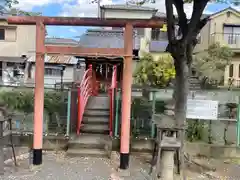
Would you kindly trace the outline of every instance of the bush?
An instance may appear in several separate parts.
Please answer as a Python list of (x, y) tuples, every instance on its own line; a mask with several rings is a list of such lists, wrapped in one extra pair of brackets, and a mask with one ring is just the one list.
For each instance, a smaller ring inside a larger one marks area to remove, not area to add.
[(195, 141), (199, 141), (203, 139), (203, 135), (204, 123), (198, 120), (188, 120), (187, 123), (186, 137), (188, 141), (192, 142)]
[[(27, 90), (27, 89), (24, 91), (15, 89), (15, 90), (10, 91), (6, 91), (0, 92), (0, 103), (2, 104), (13, 111), (21, 112), (25, 114), (26, 115), (34, 112), (34, 94), (33, 90)], [(60, 127), (59, 116), (63, 114), (63, 113), (66, 114), (66, 105), (65, 100), (64, 98), (66, 93), (62, 92), (48, 91), (44, 93), (44, 109), (48, 114), (50, 122), (48, 123), (53, 123), (57, 118), (57, 123)]]

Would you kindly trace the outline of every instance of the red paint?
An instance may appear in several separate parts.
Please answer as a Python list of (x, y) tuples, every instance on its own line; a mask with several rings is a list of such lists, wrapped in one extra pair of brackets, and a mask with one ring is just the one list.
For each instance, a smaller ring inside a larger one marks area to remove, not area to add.
[(124, 56), (124, 48), (92, 48), (76, 47), (58, 46), (48, 46), (50, 45), (46, 46), (46, 53), (49, 54), (59, 54), (70, 55), (87, 56), (104, 56), (115, 57)]
[(38, 22), (36, 28), (36, 64), (35, 79), (34, 100), (34, 137), (33, 148), (36, 149), (42, 149), (43, 135), (43, 122), (44, 116), (43, 118), (44, 100), (44, 54), (45, 48), (44, 44), (45, 38), (45, 26), (40, 22)]
[(90, 65), (88, 69), (85, 72), (82, 80), (78, 90), (78, 113), (77, 130), (77, 134), (79, 135), (84, 112), (88, 99), (92, 94), (93, 90), (92, 81), (93, 77), (92, 72), (92, 65)]
[(134, 27), (151, 28), (161, 28), (166, 22), (166, 18), (143, 19), (129, 19), (103, 18), (101, 19), (97, 18), (67, 17), (56, 17), (36, 16), (11, 16), (7, 18), (8, 24), (17, 24), (32, 25), (36, 24), (37, 21), (41, 21), (45, 25), (51, 25), (72, 26), (95, 26), (116, 27), (124, 27), (127, 25), (125, 24), (130, 24)]

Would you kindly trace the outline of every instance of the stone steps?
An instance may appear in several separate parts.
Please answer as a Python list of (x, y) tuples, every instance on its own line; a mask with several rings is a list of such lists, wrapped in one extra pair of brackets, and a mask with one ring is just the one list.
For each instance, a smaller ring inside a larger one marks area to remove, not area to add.
[(100, 124), (93, 123), (95, 124), (84, 123), (81, 128), (80, 132), (82, 133), (97, 134), (108, 134), (109, 130), (109, 126), (108, 124), (104, 124), (98, 123)]
[(109, 109), (97, 109), (87, 108), (84, 113), (84, 116), (109, 116)]
[(98, 134), (80, 134), (79, 137), (75, 137), (75, 139), (71, 139), (69, 142), (68, 148), (72, 148), (76, 149), (81, 148), (93, 148), (104, 149), (105, 143), (107, 141), (108, 135)]
[(81, 135), (73, 137), (69, 140), (68, 145), (67, 156), (82, 156), (84, 157), (88, 156), (105, 157), (109, 155), (109, 150), (113, 146), (111, 145), (112, 141), (109, 135), (109, 96), (100, 94), (102, 95), (95, 97), (90, 97), (89, 101), (85, 110), (81, 128), (80, 131)]
[(83, 124), (108, 124), (109, 122), (109, 115), (107, 116), (84, 116), (83, 119)]

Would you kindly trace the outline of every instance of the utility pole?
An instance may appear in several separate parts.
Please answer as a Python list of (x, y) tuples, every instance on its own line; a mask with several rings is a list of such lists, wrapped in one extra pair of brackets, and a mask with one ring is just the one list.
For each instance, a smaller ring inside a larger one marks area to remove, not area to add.
[(98, 14), (97, 17), (100, 18), (101, 17), (100, 6), (101, 0), (92, 0), (91, 2), (92, 4), (97, 3)]

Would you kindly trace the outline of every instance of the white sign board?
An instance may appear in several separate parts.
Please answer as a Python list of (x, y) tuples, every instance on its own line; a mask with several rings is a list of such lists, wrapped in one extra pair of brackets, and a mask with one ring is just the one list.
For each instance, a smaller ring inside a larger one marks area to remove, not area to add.
[(217, 120), (218, 118), (218, 101), (205, 100), (201, 100), (189, 99), (187, 101), (187, 118), (190, 119), (198, 119), (213, 120)]

